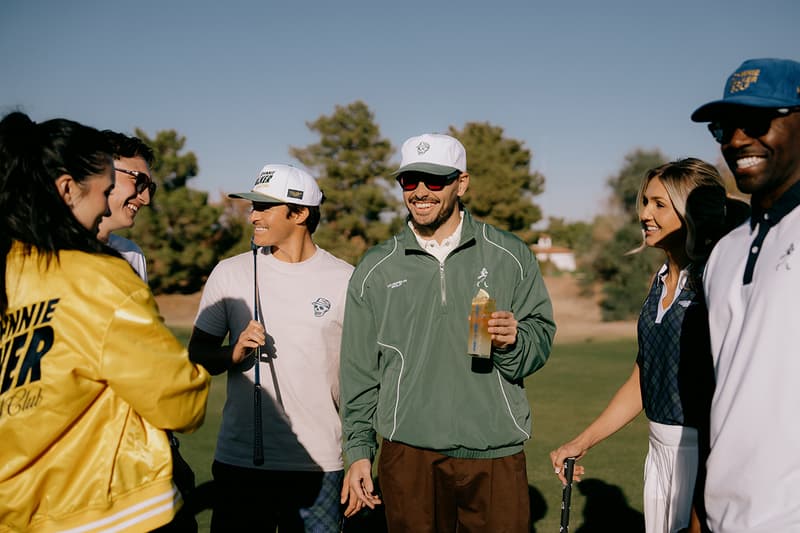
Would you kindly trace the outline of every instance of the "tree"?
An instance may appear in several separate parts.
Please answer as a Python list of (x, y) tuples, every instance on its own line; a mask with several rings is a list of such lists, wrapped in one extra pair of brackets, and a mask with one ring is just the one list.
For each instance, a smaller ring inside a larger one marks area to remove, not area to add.
[(610, 177), (607, 182), (612, 191), (613, 201), (619, 212), (596, 218), (594, 244), (583, 260), (589, 274), (587, 283), (598, 282), (602, 285), (601, 309), (604, 320), (617, 320), (633, 318), (638, 314), (654, 272), (664, 255), (650, 248), (634, 254), (626, 253), (642, 245), (642, 233), (637, 211), (637, 197), (641, 182), (648, 170), (666, 162), (666, 157), (657, 150), (650, 151), (637, 149), (625, 156), (625, 163), (617, 175)]
[(668, 159), (658, 150), (650, 150), (636, 149), (625, 156), (625, 164), (616, 176), (609, 177), (607, 182), (612, 190), (613, 195), (624, 215), (631, 220), (638, 220), (636, 203), (641, 181), (649, 170), (665, 163)]
[(642, 244), (642, 233), (639, 224), (629, 223), (621, 227), (610, 242), (604, 243), (593, 263), (597, 277), (603, 281), (602, 285), (601, 312), (604, 320), (622, 320), (636, 317), (640, 310), (654, 272), (664, 257), (658, 250), (650, 248), (631, 254), (627, 253)]
[(143, 209), (138, 213), (135, 227), (121, 234), (135, 241), (144, 251), (147, 258), (150, 285), (154, 293), (184, 292), (189, 293), (198, 291), (221, 256), (241, 238), (241, 225), (222, 223), (221, 218), (222, 208), (208, 204), (208, 193), (187, 188), (187, 181), (196, 176), (198, 171), (197, 158), (193, 152), (182, 153), (186, 139), (174, 130), (159, 131), (153, 139), (149, 138), (144, 131), (137, 129), (135, 134), (154, 150), (155, 160), (151, 169), (152, 177), (159, 187), (148, 209)]
[(357, 101), (345, 106), (336, 106), (332, 115), (320, 117), (306, 126), (320, 135), (320, 142), (302, 148), (291, 147), (289, 153), (315, 174), (326, 198), (321, 207), (321, 222), (313, 239), (322, 247), (338, 257), (354, 264), (369, 247), (388, 238), (398, 229), (400, 220), (397, 216), (398, 200), (391, 193), (389, 160), (393, 150), (390, 142), (381, 136), (373, 114), (364, 102)]
[(476, 218), (516, 234), (530, 244), (535, 236), (530, 226), (541, 219), (541, 210), (533, 201), (533, 197), (543, 192), (544, 176), (531, 170), (532, 153), (521, 141), (504, 137), (502, 128), (488, 123), (468, 122), (461, 131), (451, 126), (448, 133), (459, 139), (466, 148), (468, 160), (467, 165), (470, 176), (470, 188), (462, 199), (464, 204)]
[(548, 225), (545, 233), (550, 236), (554, 244), (565, 246), (572, 249), (577, 254), (584, 253), (590, 249), (592, 242), (592, 224), (583, 221), (571, 222), (567, 222), (564, 218), (558, 217), (548, 217)]

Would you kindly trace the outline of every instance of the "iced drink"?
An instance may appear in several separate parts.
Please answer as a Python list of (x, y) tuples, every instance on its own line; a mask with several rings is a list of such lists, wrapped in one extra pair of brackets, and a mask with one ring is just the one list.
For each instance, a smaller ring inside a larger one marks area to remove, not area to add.
[(469, 354), (480, 357), (489, 357), (491, 352), (491, 335), (488, 330), (488, 322), (491, 318), (491, 314), (495, 311), (495, 302), (484, 289), (480, 289), (472, 301), (471, 312), (469, 318), (469, 329), (468, 352)]

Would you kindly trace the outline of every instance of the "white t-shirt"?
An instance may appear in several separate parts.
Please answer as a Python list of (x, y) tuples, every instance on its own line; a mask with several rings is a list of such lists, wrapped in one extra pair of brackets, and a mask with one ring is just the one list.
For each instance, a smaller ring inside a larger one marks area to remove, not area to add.
[[(353, 267), (318, 247), (313, 257), (301, 263), (289, 263), (278, 260), (263, 248), (258, 253), (258, 283), (263, 321), (268, 336), (260, 364), (262, 396), (264, 463), (262, 469), (303, 471), (334, 471), (343, 469), (341, 450), (341, 426), (338, 412), (339, 390), (338, 370), (340, 345), (347, 286)], [(253, 254), (248, 252), (220, 262), (211, 273), (203, 291), (195, 326), (210, 334), (221, 337), (227, 334), (232, 345), (254, 315)], [(227, 396), (214, 459), (230, 465), (253, 468), (254, 408), (254, 372), (251, 358), (227, 372)]]
[(709, 323), (716, 378), (710, 423), (711, 451), (707, 462), (706, 505), (712, 531), (759, 533), (777, 531), (800, 531), (800, 385), (800, 257), (800, 207), (796, 207), (770, 229), (758, 253), (751, 283), (743, 284), (745, 268), (756, 234), (747, 223), (735, 229), (716, 245), (707, 264), (704, 281), (709, 311)]
[(119, 252), (122, 257), (131, 265), (139, 276), (146, 284), (148, 281), (146, 259), (140, 247), (132, 241), (112, 233), (109, 236), (108, 245), (112, 248)]

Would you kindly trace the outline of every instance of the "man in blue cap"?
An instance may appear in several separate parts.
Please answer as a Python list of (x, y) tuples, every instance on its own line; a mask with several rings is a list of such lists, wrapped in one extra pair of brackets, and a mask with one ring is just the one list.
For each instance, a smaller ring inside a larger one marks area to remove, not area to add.
[(741, 191), (751, 195), (752, 217), (718, 242), (708, 262), (704, 282), (708, 305), (712, 348), (717, 382), (711, 412), (710, 442), (705, 493), (709, 527), (716, 532), (800, 531), (800, 427), (797, 410), (800, 405), (800, 305), (800, 136), (800, 62), (778, 59), (753, 59), (744, 62), (727, 80), (723, 98), (699, 107), (690, 117), (697, 122), (707, 122)]

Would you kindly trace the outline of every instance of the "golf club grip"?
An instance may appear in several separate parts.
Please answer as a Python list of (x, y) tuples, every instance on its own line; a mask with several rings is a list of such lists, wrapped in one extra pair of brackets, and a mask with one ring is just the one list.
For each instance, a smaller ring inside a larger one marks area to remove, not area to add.
[(562, 489), (561, 518), (559, 533), (567, 533), (569, 528), (569, 519), (571, 500), (571, 493), (574, 467), (575, 461), (575, 457), (570, 457), (565, 460), (564, 467), (564, 474), (566, 479), (566, 483)]
[(254, 440), (253, 461), (254, 465), (259, 466), (264, 463), (263, 441), (262, 424), (261, 401), (261, 386), (257, 383), (254, 388)]

